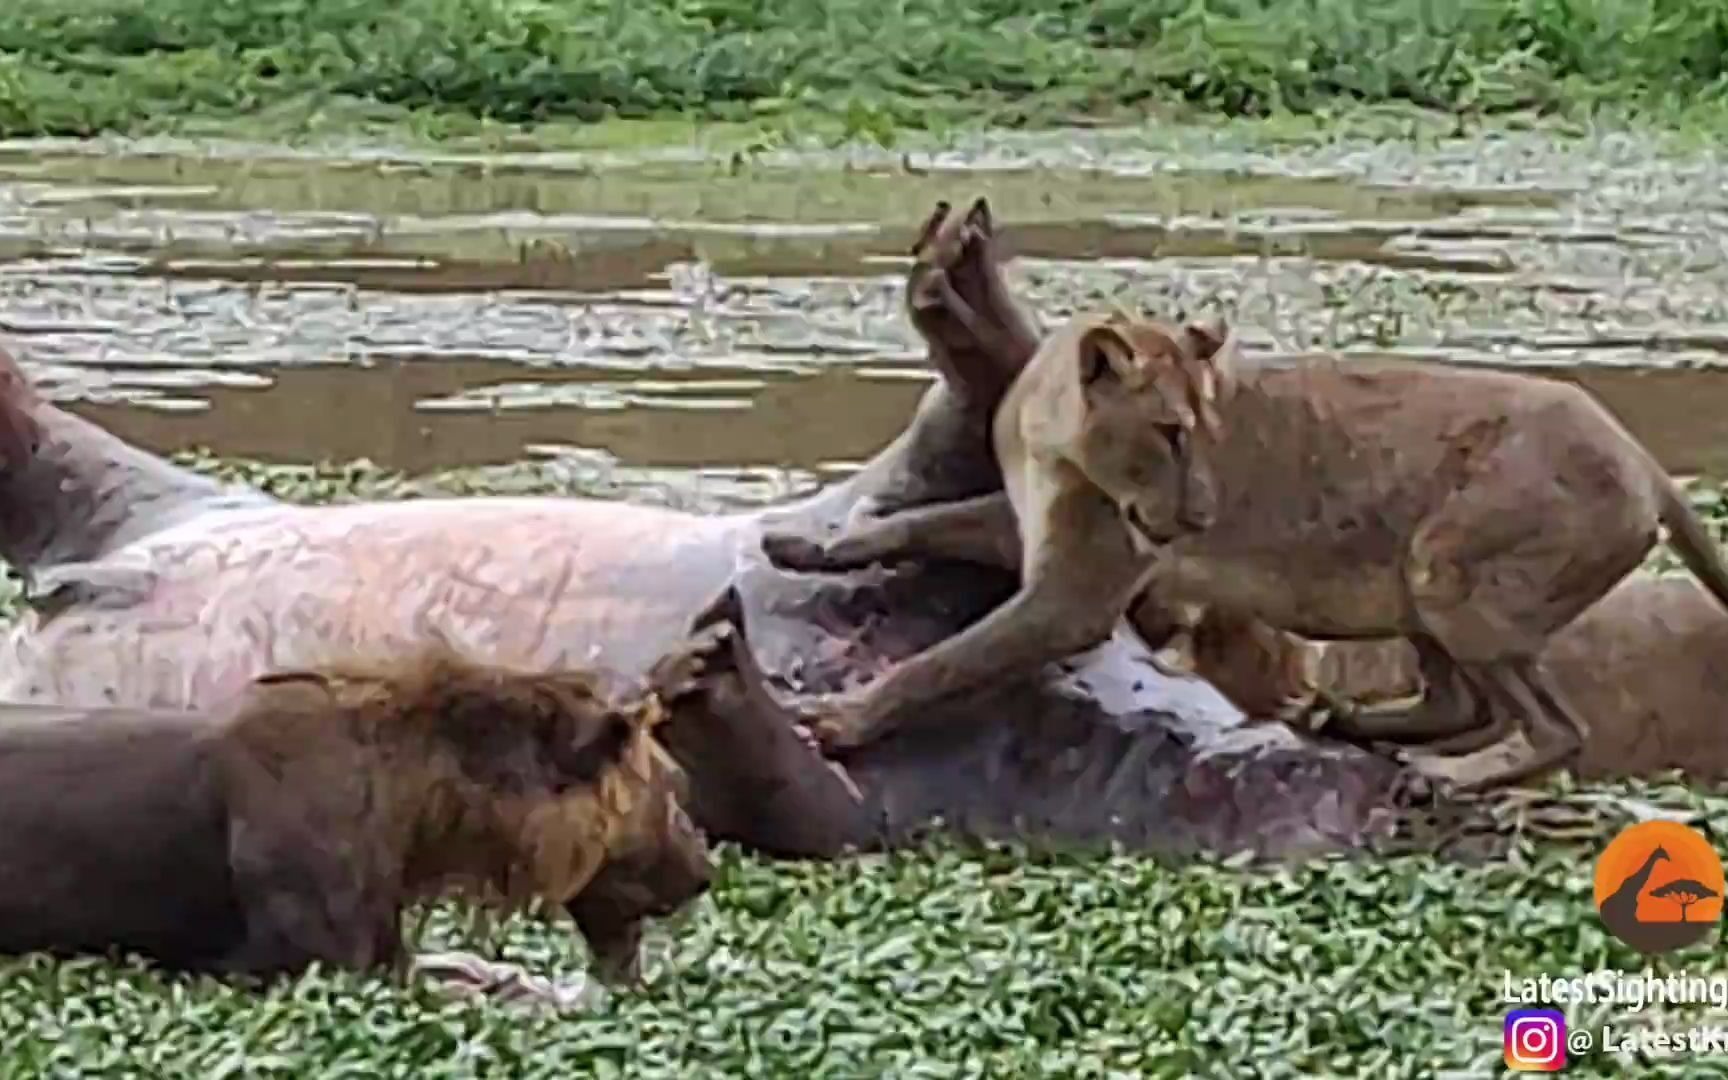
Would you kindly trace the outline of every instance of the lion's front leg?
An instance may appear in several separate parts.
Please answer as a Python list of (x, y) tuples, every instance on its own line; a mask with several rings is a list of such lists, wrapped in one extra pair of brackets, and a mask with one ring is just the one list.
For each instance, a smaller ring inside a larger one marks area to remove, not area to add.
[(1032, 679), (1044, 665), (1092, 647), (1109, 637), (1150, 561), (1135, 553), (1112, 504), (1089, 484), (1058, 492), (1042, 513), (1039, 547), (1026, 562), (1023, 586), (1010, 600), (959, 634), (904, 661), (864, 689), (810, 703), (802, 710), (807, 722), (828, 749), (852, 748), (872, 742), (914, 719), (923, 708), (949, 696), (980, 690), (1007, 680)]

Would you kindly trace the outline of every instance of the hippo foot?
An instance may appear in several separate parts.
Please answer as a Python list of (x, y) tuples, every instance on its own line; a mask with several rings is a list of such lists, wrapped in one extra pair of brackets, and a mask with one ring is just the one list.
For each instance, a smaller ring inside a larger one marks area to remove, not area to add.
[[(863, 805), (864, 797), (857, 783), (843, 766), (826, 758), (815, 735), (801, 726), (798, 714), (779, 700), (753, 653), (741, 594), (735, 583), (727, 586), (691, 623), (692, 642), (659, 663), (658, 678), (678, 686), (689, 686), (691, 695), (707, 692), (708, 716), (702, 727), (710, 732), (725, 731), (734, 744), (760, 755), (746, 772), (760, 779), (766, 769), (765, 789), (777, 792), (772, 798), (799, 801), (799, 809), (788, 812), (788, 817), (844, 819)], [(700, 757), (714, 752), (715, 744), (696, 737), (692, 727), (674, 725), (667, 735), (675, 755)], [(837, 785), (843, 798), (836, 798), (833, 786), (812, 781), (811, 769), (819, 764)], [(836, 845), (816, 845), (826, 852)]]

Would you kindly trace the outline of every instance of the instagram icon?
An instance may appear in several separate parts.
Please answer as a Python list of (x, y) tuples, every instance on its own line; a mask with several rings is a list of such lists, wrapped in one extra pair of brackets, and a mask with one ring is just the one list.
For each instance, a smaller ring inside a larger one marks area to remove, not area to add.
[(1559, 1071), (1566, 1066), (1567, 1029), (1563, 1013), (1553, 1010), (1512, 1010), (1505, 1016), (1503, 1050), (1505, 1064), (1512, 1071)]

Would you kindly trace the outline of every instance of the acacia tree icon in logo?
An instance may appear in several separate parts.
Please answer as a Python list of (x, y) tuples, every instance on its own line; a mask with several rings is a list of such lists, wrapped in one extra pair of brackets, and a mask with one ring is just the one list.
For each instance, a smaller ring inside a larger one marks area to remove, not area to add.
[(1721, 917), (1724, 882), (1722, 864), (1708, 840), (1696, 830), (1676, 822), (1654, 821), (1637, 824), (1621, 832), (1604, 850), (1597, 862), (1595, 877), (1595, 902), (1606, 929), (1621, 941), (1646, 954), (1664, 953), (1703, 940)]
[(1650, 896), (1670, 900), (1678, 904), (1681, 910), (1681, 921), (1686, 922), (1689, 908), (1704, 899), (1719, 898), (1719, 894), (1698, 882), (1687, 879), (1678, 879), (1649, 892)]

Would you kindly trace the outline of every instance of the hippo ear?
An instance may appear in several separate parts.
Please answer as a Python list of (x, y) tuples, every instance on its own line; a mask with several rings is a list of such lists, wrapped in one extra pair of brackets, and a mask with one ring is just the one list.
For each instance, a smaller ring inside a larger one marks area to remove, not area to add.
[(1141, 381), (1139, 368), (1133, 348), (1116, 325), (1104, 324), (1090, 327), (1080, 337), (1077, 343), (1078, 372), (1082, 387), (1089, 392), (1122, 385), (1137, 386)]

